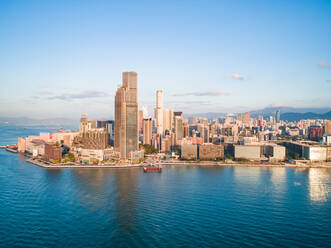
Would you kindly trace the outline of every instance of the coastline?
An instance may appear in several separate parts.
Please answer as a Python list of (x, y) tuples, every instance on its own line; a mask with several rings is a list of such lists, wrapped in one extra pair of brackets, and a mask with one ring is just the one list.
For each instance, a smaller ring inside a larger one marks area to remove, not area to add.
[(116, 168), (130, 168), (143, 167), (143, 165), (141, 164), (131, 164), (113, 165), (112, 164), (106, 165), (108, 164), (102, 165), (96, 165), (90, 164), (84, 165), (77, 163), (55, 164), (38, 160), (31, 158), (27, 158), (26, 161), (34, 165), (39, 166), (45, 168), (52, 169), (71, 168)]
[(253, 164), (245, 163), (229, 163), (209, 162), (186, 162), (181, 161), (177, 162), (173, 162), (169, 163), (169, 162), (162, 163), (162, 165), (170, 166), (171, 165), (176, 165), (181, 166), (185, 165), (194, 166), (213, 166), (234, 167), (268, 167), (277, 168), (275, 167), (282, 168), (330, 168), (331, 170), (331, 164), (304, 164), (300, 165), (296, 164), (288, 164), (290, 163), (282, 164), (265, 164), (251, 163)]
[[(166, 161), (159, 163), (163, 166), (209, 166), (232, 167), (250, 167), (273, 168), (327, 168), (331, 169), (331, 162), (327, 162), (307, 164), (294, 164), (286, 163), (282, 164), (278, 163), (269, 164), (249, 163), (227, 163), (215, 161), (201, 161), (197, 162), (193, 161), (185, 161), (179, 160), (177, 161)], [(37, 166), (49, 169), (75, 168), (99, 168), (136, 168), (145, 166), (147, 164), (105, 164), (101, 165), (85, 164), (76, 163), (72, 162), (68, 163), (61, 163), (57, 164), (36, 159), (29, 156), (24, 155), (27, 162)], [(1, 148), (9, 152), (19, 154), (16, 150), (12, 149), (7, 146)]]
[[(331, 169), (331, 165), (327, 164), (313, 164), (307, 165), (285, 164), (284, 165), (278, 164), (265, 164), (231, 163), (207, 162), (192, 162), (174, 161), (172, 162), (161, 162), (160, 164), (163, 166), (200, 166), (198, 167), (205, 166), (234, 167), (250, 167), (273, 168), (327, 168)], [(104, 168), (137, 168), (145, 166), (145, 164), (120, 164), (116, 165), (112, 164), (97, 165), (87, 164), (89, 165), (84, 165), (77, 163), (55, 164), (42, 161), (31, 158), (28, 158), (26, 161), (32, 164), (45, 168), (51, 169), (72, 168), (99, 168), (97, 169)]]

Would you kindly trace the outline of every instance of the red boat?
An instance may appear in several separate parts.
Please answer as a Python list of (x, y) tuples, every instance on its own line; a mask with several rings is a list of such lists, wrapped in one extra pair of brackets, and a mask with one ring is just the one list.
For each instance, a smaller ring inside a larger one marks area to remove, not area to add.
[(160, 165), (156, 166), (154, 165), (150, 165), (148, 166), (144, 166), (143, 168), (144, 172), (160, 172), (162, 171), (162, 167)]

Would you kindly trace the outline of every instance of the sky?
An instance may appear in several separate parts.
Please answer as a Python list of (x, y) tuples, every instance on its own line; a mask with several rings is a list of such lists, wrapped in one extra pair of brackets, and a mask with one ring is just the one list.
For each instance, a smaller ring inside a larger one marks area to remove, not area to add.
[(91, 118), (113, 118), (115, 89), (121, 85), (121, 76), (123, 71), (134, 71), (138, 73), (138, 89), (139, 107), (146, 106), (151, 114), (155, 106), (156, 90), (164, 90), (164, 107), (189, 114), (208, 112), (240, 112), (258, 109), (270, 106), (313, 107), (331, 107), (331, 1), (220, 1), (179, 1), (80, 1), (30, 1), (0, 0), (0, 116), (43, 118), (79, 118), (83, 112)]

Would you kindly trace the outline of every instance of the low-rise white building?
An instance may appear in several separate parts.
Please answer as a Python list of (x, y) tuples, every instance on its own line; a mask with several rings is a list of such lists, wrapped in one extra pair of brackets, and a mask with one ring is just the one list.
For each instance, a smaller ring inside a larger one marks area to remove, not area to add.
[(331, 147), (325, 146), (313, 146), (305, 145), (303, 148), (303, 156), (307, 159), (313, 161), (323, 161), (330, 160), (330, 154), (329, 149), (331, 152)]
[(234, 148), (235, 148), (234, 151), (235, 158), (239, 158), (253, 160), (260, 160), (261, 158), (261, 146), (259, 145), (235, 145)]
[(129, 154), (129, 158), (131, 161), (135, 161), (135, 160), (144, 158), (144, 151), (142, 150), (139, 150), (135, 151), (131, 151)]
[(286, 148), (283, 146), (282, 146), (275, 144), (266, 144), (264, 147), (264, 155), (271, 161), (284, 161), (286, 158)]
[(251, 160), (264, 160), (269, 159), (269, 161), (281, 161), (285, 160), (286, 156), (286, 149), (284, 146), (280, 146), (276, 144), (270, 143), (259, 143), (261, 144), (247, 145), (235, 145), (235, 151), (234, 149), (235, 154), (235, 158), (239, 158)]
[(38, 155), (43, 156), (45, 153), (45, 142), (39, 139), (34, 139), (36, 140), (32, 140), (30, 145), (28, 146), (26, 150), (30, 153), (31, 153), (33, 157), (37, 157)]
[(79, 148), (78, 151), (78, 155), (81, 160), (81, 162), (89, 164), (93, 164), (94, 163), (99, 164), (104, 158), (104, 150), (98, 149), (85, 149)]
[(92, 149), (76, 148), (72, 148), (72, 152), (79, 158), (82, 163), (94, 164), (98, 164), (106, 160), (113, 160), (111, 159), (118, 160), (120, 157), (120, 153), (115, 151), (114, 150), (113, 148), (105, 149)]
[(326, 145), (331, 145), (331, 134), (325, 134), (323, 137), (322, 143)]

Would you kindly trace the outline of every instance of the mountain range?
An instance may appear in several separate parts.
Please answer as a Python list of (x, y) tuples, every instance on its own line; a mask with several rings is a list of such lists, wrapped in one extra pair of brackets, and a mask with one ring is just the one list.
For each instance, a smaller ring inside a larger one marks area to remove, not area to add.
[(304, 113), (294, 113), (292, 112), (281, 114), (281, 120), (288, 121), (297, 121), (305, 119), (326, 119), (331, 120), (331, 111), (330, 111), (323, 114), (314, 113), (310, 112)]
[[(326, 119), (331, 120), (331, 108), (304, 108), (282, 107), (266, 107), (266, 108), (258, 110), (249, 111), (252, 118), (256, 118), (261, 115), (266, 118), (270, 116), (275, 116), (276, 111), (280, 109), (281, 115), (281, 120), (288, 121), (296, 121), (304, 119)], [(27, 126), (55, 126), (78, 127), (79, 119), (59, 118), (40, 119), (36, 119), (25, 117), (0, 117), (0, 124), (16, 125)], [(199, 117), (205, 117), (209, 119), (213, 119), (219, 117), (226, 116), (228, 113), (207, 112), (205, 113), (189, 114), (185, 114), (185, 118), (192, 117), (192, 116)]]
[[(282, 120), (295, 121), (302, 119), (330, 119), (329, 115), (331, 108), (299, 108), (280, 106), (282, 107), (267, 107), (263, 109), (248, 111), (253, 119), (259, 116), (263, 116), (265, 119), (271, 116), (275, 116), (277, 110), (280, 110)], [(206, 112), (208, 113), (203, 113), (191, 114), (185, 115), (185, 118), (192, 117), (205, 117), (209, 119), (213, 119), (219, 117), (226, 116), (228, 113), (214, 112)]]

